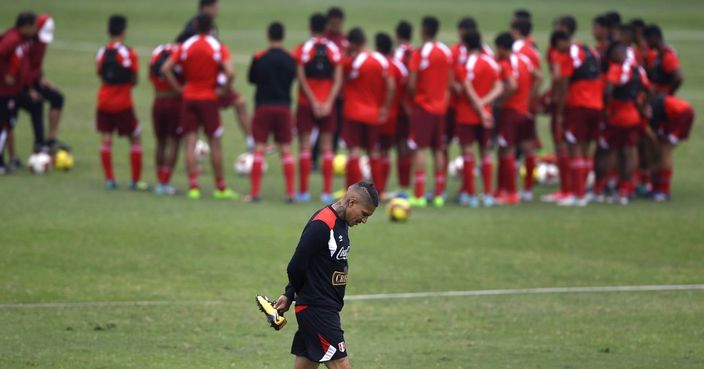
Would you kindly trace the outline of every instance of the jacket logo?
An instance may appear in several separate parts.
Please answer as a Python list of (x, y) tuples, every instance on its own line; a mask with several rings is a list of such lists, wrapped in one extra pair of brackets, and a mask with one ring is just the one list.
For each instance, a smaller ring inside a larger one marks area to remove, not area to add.
[(346, 285), (347, 281), (347, 274), (343, 272), (338, 271), (334, 271), (332, 275), (332, 279), (331, 281), (333, 286), (342, 286)]
[(345, 346), (345, 342), (343, 341), (338, 344), (339, 351), (341, 352), (345, 352), (346, 348)]
[(347, 247), (341, 248), (336, 258), (338, 259), (336, 260), (347, 260), (350, 251), (350, 247), (348, 245)]

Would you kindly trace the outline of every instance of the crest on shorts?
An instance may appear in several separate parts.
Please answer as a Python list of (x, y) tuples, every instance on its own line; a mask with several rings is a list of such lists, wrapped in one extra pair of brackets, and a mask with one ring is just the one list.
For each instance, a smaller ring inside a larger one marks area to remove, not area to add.
[(346, 351), (345, 342), (343, 341), (338, 344), (339, 351), (341, 352), (345, 352)]

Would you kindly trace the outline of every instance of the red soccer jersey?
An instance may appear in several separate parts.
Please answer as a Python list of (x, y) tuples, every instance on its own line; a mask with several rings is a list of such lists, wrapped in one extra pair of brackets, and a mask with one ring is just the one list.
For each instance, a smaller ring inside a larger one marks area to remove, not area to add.
[[(119, 112), (132, 108), (133, 104), (131, 91), (134, 85), (133, 83), (108, 84), (103, 81), (98, 94), (98, 110), (105, 112)], [(110, 43), (103, 47), (99, 50), (96, 58), (98, 74), (101, 75), (105, 53), (112, 48), (117, 50), (116, 56), (117, 61), (121, 66), (128, 69), (136, 76), (139, 68), (138, 56), (135, 50), (126, 46), (121, 43)]]
[(397, 46), (394, 52), (394, 59), (399, 61), (405, 65), (408, 69), (410, 62), (411, 56), (414, 50), (411, 44), (407, 43), (402, 43)]
[(347, 40), (345, 35), (342, 33), (337, 33), (327, 32), (325, 36), (328, 40), (332, 41), (338, 48), (341, 52), (342, 51), (346, 50), (349, 44), (348, 40)]
[(540, 69), (541, 65), (541, 57), (533, 42), (527, 38), (522, 40), (516, 40), (512, 47), (513, 52), (524, 55), (530, 60), (534, 68)]
[[(342, 57), (341, 52), (334, 42), (322, 37), (313, 37), (295, 48), (292, 55), (299, 65), (303, 65), (306, 70), (306, 82), (319, 102), (323, 102), (327, 100), (331, 92), (334, 82), (334, 70), (336, 66), (340, 64)], [(302, 105), (311, 105), (302, 88), (299, 88), (298, 103)], [(310, 75), (309, 70), (315, 68), (321, 68), (320, 75)], [(324, 50), (324, 55), (316, 55), (316, 50)], [(329, 68), (329, 71), (324, 71)]]
[(414, 102), (423, 109), (434, 114), (443, 115), (447, 112), (448, 96), (448, 82), (450, 70), (452, 66), (452, 54), (449, 48), (440, 42), (425, 42), (422, 47), (413, 51), (410, 62), (409, 71), (417, 73), (415, 88)]
[[(566, 102), (566, 106), (571, 107), (579, 107), (599, 110), (603, 109), (603, 98), (602, 81), (598, 76), (594, 79), (586, 79), (570, 80), (568, 90)], [(571, 45), (567, 53), (561, 53), (557, 57), (562, 77), (571, 79), (575, 75), (575, 71), (579, 69), (586, 61), (587, 57), (584, 46), (575, 43)], [(587, 49), (598, 62), (598, 55), (592, 48)], [(597, 62), (597, 74), (598, 72), (598, 64)]]
[[(172, 44), (163, 44), (156, 47), (152, 52), (149, 64), (150, 74), (150, 80), (155, 90), (167, 92), (173, 91), (171, 84), (167, 81), (165, 77), (160, 75), (160, 72), (153, 69), (158, 67), (155, 65), (166, 56), (171, 57), (177, 50), (179, 46)], [(181, 66), (177, 64), (177, 68), (181, 69)]]
[(671, 94), (671, 83), (672, 75), (676, 70), (680, 69), (680, 60), (675, 50), (668, 46), (661, 50), (652, 50), (652, 52), (647, 55), (646, 65), (653, 84), (655, 92), (660, 92), (668, 94)]
[[(451, 46), (450, 50), (452, 54), (452, 66), (453, 70), (456, 70), (458, 66), (463, 66), (467, 63), (468, 51), (462, 42), (458, 42)], [(456, 109), (458, 103), (461, 95), (457, 93), (453, 90), (451, 90), (450, 97), (449, 106)]]
[[(469, 54), (468, 60), (465, 66), (458, 66), (455, 77), (459, 82), (470, 81), (476, 93), (480, 98), (485, 96), (491, 91), (495, 84), (500, 78), (500, 68), (494, 59), (484, 54), (476, 54)], [(459, 101), (457, 108), (457, 114), (456, 119), (458, 124), (465, 124), (476, 125), (481, 124), (481, 115), (475, 110), (468, 97), (465, 93)], [(483, 107), (486, 112), (491, 114), (491, 105), (488, 104)]]
[[(25, 40), (16, 28), (10, 28), (4, 33), (0, 35), (0, 96), (10, 96), (15, 95), (22, 89), (16, 75), (21, 67), (20, 62), (22, 59), (18, 56), (14, 56), (18, 48)], [(15, 77), (15, 83), (11, 85), (7, 85), (4, 77), (9, 75)], [(15, 64), (11, 67), (10, 63), (14, 63)], [(10, 68), (14, 69), (11, 72)]]
[[(631, 97), (625, 96), (618, 98), (612, 96), (607, 107), (607, 123), (619, 126), (634, 126), (639, 125), (641, 121), (641, 117), (636, 104), (637, 96), (640, 91), (635, 91)], [(627, 85), (635, 80), (634, 72), (634, 68), (637, 68), (641, 85), (641, 90), (649, 88), (649, 83), (645, 72), (642, 68), (633, 66), (628, 60), (621, 64), (612, 63), (609, 67), (607, 74), (607, 81), (617, 88), (625, 86), (624, 88), (628, 89)], [(625, 92), (627, 96), (630, 92)]]
[(406, 96), (406, 89), (408, 74), (408, 70), (403, 64), (403, 63), (391, 57), (386, 57), (389, 64), (389, 74), (392, 78), (394, 82), (394, 93), (391, 105), (389, 110), (387, 122), (380, 128), (382, 133), (388, 134), (392, 134), (396, 132), (397, 122), (403, 101), (404, 96)]
[(664, 96), (664, 104), (665, 112), (668, 118), (671, 119), (676, 116), (685, 112), (692, 109), (691, 105), (686, 101), (677, 97), (673, 96)]
[(505, 81), (511, 77), (517, 82), (517, 88), (512, 95), (510, 95), (503, 105), (502, 108), (509, 108), (524, 113), (528, 113), (530, 95), (533, 83), (533, 77), (532, 73), (534, 68), (529, 58), (522, 54), (512, 53), (508, 59), (500, 59), (499, 62), (501, 69), (501, 79)]
[(352, 58), (346, 58), (344, 63), (345, 81), (344, 88), (345, 100), (343, 114), (345, 119), (370, 124), (381, 124), (378, 118), (380, 109), (384, 102), (386, 89), (386, 81), (389, 65), (385, 57), (377, 52), (364, 51)]
[(216, 88), (218, 84), (218, 75), (220, 74), (222, 64), (226, 64), (230, 63), (230, 53), (228, 48), (212, 36), (208, 35), (195, 35), (179, 45), (175, 53), (172, 54), (172, 59), (182, 67), (185, 84), (182, 95), (184, 100), (217, 100)]

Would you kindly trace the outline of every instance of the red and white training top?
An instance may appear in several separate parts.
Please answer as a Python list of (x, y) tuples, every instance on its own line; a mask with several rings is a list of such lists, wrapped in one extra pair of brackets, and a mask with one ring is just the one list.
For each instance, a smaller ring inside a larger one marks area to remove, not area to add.
[(172, 58), (177, 64), (181, 64), (185, 83), (183, 94), (183, 100), (217, 100), (216, 88), (218, 84), (218, 75), (221, 71), (222, 65), (230, 63), (230, 53), (228, 48), (213, 37), (209, 35), (195, 35), (188, 39), (177, 48), (176, 52), (172, 54)]
[(379, 120), (379, 112), (384, 102), (386, 94), (386, 79), (388, 75), (389, 63), (383, 55), (377, 52), (364, 51), (352, 58), (347, 58), (344, 63), (345, 79), (344, 89), (345, 101), (343, 115), (347, 120), (370, 124), (382, 124)]

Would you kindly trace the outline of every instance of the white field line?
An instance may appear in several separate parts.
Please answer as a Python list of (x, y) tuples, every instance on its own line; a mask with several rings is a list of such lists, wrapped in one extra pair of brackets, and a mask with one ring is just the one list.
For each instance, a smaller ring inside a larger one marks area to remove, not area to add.
[[(469, 297), (542, 294), (567, 294), (590, 293), (635, 292), (691, 291), (704, 290), (704, 284), (688, 284), (686, 285), (652, 285), (618, 286), (576, 287), (509, 289), (456, 291), (421, 292), (393, 293), (350, 295), (346, 296), (345, 301), (359, 301), (443, 297)], [(212, 305), (227, 304), (227, 301), (215, 300), (165, 301), (124, 301), (80, 302), (34, 303), (0, 304), (0, 310), (6, 309), (59, 308), (84, 308), (150, 306), (197, 305)]]

